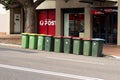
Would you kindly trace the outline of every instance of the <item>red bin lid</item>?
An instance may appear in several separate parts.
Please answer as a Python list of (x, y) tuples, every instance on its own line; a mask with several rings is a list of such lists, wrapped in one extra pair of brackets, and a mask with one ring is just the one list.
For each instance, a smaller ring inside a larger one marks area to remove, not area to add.
[(62, 38), (72, 38), (72, 36), (65, 36)]
[(54, 37), (51, 35), (44, 35), (48, 37)]
[(90, 38), (85, 38), (82, 40), (93, 40)]
[(73, 37), (73, 39), (80, 39), (81, 40), (83, 38), (77, 37)]

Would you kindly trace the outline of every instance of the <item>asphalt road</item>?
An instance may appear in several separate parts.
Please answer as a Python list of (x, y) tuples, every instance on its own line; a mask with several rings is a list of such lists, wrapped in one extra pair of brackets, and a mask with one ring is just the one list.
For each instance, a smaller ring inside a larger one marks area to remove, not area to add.
[(118, 60), (111, 58), (105, 57), (103, 58), (86, 56), (76, 55), (64, 53), (47, 52), (43, 51), (33, 50), (8, 47), (4, 47), (0, 46), (0, 80), (119, 80), (120, 78), (120, 60)]

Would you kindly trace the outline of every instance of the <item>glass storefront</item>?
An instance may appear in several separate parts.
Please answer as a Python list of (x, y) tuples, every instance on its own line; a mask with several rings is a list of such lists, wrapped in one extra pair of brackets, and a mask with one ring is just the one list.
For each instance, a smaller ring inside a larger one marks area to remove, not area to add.
[(84, 32), (84, 9), (83, 8), (81, 9), (69, 9), (63, 10), (64, 12), (64, 36), (74, 36), (78, 37), (80, 33)]
[(97, 11), (95, 15), (94, 13), (92, 16), (93, 22), (92, 28), (93, 26), (92, 30), (93, 28), (93, 38), (101, 38), (105, 39), (106, 43), (113, 44), (117, 44), (117, 9), (108, 8), (110, 9), (103, 8), (105, 9), (102, 9), (102, 11)]

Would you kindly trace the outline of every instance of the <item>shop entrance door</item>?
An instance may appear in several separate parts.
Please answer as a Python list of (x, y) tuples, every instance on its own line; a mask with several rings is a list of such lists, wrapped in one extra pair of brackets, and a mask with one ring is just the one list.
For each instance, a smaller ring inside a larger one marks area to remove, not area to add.
[(14, 33), (20, 33), (20, 14), (14, 14)]
[(93, 38), (101, 38), (105, 39), (105, 41), (106, 43), (115, 44), (117, 43), (117, 13), (110, 13), (108, 14), (94, 15), (93, 16)]

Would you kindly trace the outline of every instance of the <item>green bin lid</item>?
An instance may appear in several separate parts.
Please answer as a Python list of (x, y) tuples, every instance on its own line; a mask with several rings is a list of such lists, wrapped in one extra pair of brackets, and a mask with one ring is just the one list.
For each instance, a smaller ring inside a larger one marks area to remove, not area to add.
[(28, 35), (32, 36), (37, 36), (37, 34), (35, 33), (32, 33)]
[(31, 33), (29, 33), (20, 33), (23, 35), (27, 35)]
[(96, 41), (105, 41), (105, 39), (98, 38), (94, 38), (91, 40)]
[(39, 36), (46, 36), (46, 34), (36, 34)]
[(54, 36), (54, 38), (63, 38), (63, 36)]

